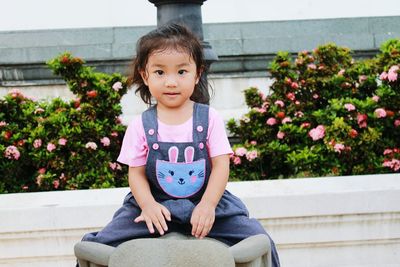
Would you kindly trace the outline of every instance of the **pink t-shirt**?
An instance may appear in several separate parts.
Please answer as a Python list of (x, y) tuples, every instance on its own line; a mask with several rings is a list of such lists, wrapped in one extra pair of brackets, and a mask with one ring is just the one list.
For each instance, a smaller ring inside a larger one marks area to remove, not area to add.
[[(142, 166), (146, 164), (148, 150), (148, 146), (142, 122), (141, 116), (136, 116), (128, 126), (123, 141), (120, 154), (117, 160), (132, 167)], [(210, 107), (209, 110), (209, 125), (206, 145), (207, 145), (210, 157), (215, 157), (221, 155), (233, 153), (227, 137), (223, 120), (216, 110)], [(192, 118), (182, 124), (178, 125), (171, 125), (165, 124), (158, 120), (158, 141), (163, 142), (192, 142), (193, 140), (192, 136), (193, 118)]]

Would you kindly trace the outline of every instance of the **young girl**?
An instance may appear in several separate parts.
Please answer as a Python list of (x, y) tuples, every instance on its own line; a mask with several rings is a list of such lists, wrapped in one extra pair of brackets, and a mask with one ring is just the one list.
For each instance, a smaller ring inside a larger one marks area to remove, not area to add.
[[(133, 73), (129, 79), (131, 83), (137, 86), (136, 92), (151, 107), (131, 122), (126, 131), (118, 161), (129, 166), (129, 183), (131, 191), (125, 198), (123, 205), (115, 214), (111, 222), (101, 232), (86, 234), (82, 240), (97, 242), (115, 246), (133, 238), (156, 237), (171, 232), (178, 232), (198, 238), (210, 237), (232, 245), (252, 235), (267, 234), (259, 222), (248, 217), (248, 212), (245, 206), (240, 200), (225, 189), (229, 175), (229, 157), (232, 151), (227, 138), (223, 121), (213, 108), (203, 104), (208, 102), (207, 86), (199, 79), (205, 68), (201, 44), (196, 37), (183, 26), (172, 24), (156, 29), (144, 36), (138, 41), (136, 55), (133, 64)], [(271, 240), (273, 266), (279, 266), (279, 260), (273, 241)]]

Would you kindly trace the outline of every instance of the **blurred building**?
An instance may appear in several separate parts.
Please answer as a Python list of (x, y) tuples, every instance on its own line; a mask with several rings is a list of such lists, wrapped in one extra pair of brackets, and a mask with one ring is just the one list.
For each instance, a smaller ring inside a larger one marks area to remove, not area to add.
[[(204, 24), (204, 39), (210, 43), (220, 60), (212, 64), (209, 76), (209, 80), (215, 92), (210, 104), (220, 111), (225, 119), (240, 117), (247, 109), (244, 101), (243, 90), (254, 85), (266, 93), (271, 82), (268, 72), (268, 65), (278, 51), (288, 51), (294, 54), (304, 50), (311, 50), (322, 44), (333, 42), (341, 46), (345, 46), (353, 50), (355, 58), (371, 57), (377, 53), (383, 41), (393, 38), (400, 38), (400, 16), (375, 17), (297, 20), (224, 23)], [(70, 51), (74, 55), (82, 58), (101, 72), (117, 72), (126, 73), (128, 65), (134, 55), (135, 44), (138, 38), (156, 26), (137, 26), (131, 27), (90, 28), (48, 30), (6, 31), (0, 32), (0, 96), (6, 94), (9, 89), (18, 88), (28, 95), (43, 99), (59, 96), (66, 99), (73, 97), (62, 80), (52, 74), (44, 63), (65, 51)], [(135, 114), (139, 114), (146, 108), (131, 90), (123, 99), (123, 122), (127, 123)]]

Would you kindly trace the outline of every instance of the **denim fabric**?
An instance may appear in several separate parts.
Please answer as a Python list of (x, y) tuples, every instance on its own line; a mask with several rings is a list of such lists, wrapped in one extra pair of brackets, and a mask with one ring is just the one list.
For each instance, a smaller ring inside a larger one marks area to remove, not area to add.
[[(189, 235), (191, 234), (190, 218), (194, 208), (201, 198), (206, 188), (211, 170), (211, 166), (206, 145), (208, 128), (208, 106), (195, 103), (193, 114), (193, 143), (178, 143), (158, 142), (157, 137), (157, 121), (156, 106), (151, 107), (143, 113), (142, 120), (149, 148), (149, 152), (146, 165), (146, 172), (153, 196), (171, 212), (172, 218), (171, 222), (167, 222), (168, 226), (168, 232), (178, 232)], [(250, 236), (261, 234), (267, 235), (271, 241), (272, 255), (272, 262), (274, 267), (280, 266), (277, 252), (274, 243), (262, 226), (257, 220), (249, 218), (247, 209), (241, 200), (226, 190), (223, 195), (216, 209), (216, 217), (215, 222), (208, 236), (221, 241), (230, 246)], [(141, 214), (141, 209), (130, 192), (125, 198), (122, 207), (115, 213), (111, 222), (99, 232), (86, 234), (82, 240), (97, 242), (117, 246), (123, 242), (134, 238), (159, 237), (158, 233), (150, 234), (145, 223), (135, 223), (134, 219)], [(204, 161), (204, 171), (200, 165)], [(195, 189), (187, 186), (196, 185)], [(195, 162), (201, 162), (195, 166)], [(200, 179), (201, 183), (197, 183)]]

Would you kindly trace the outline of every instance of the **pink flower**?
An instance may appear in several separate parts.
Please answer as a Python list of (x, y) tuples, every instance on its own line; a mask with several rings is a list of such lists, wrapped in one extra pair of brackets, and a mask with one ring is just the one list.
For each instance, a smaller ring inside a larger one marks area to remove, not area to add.
[(65, 179), (66, 181), (66, 177), (64, 173), (61, 173), (60, 177), (59, 178), (59, 179), (64, 181)]
[(275, 118), (271, 117), (266, 121), (266, 124), (272, 126), (276, 124), (277, 122), (277, 120)]
[(116, 137), (118, 136), (118, 132), (113, 132), (112, 131), (111, 136)]
[(397, 127), (399, 127), (400, 125), (400, 119), (396, 119), (394, 122), (394, 126)]
[(247, 153), (247, 149), (243, 147), (239, 147), (235, 150), (235, 154), (238, 156), (242, 156), (246, 154)]
[(241, 158), (240, 157), (236, 157), (236, 155), (233, 159), (233, 161), (234, 165), (238, 165), (241, 164)]
[(67, 141), (67, 139), (63, 138), (61, 138), (58, 140), (58, 144), (64, 146), (66, 145)]
[(8, 124), (4, 121), (0, 121), (0, 127), (7, 126)]
[(47, 145), (47, 149), (50, 153), (51, 152), (55, 149), (56, 149), (56, 146), (52, 143), (48, 143)]
[(300, 65), (304, 63), (304, 60), (297, 58), (295, 60), (296, 65)]
[(35, 139), (33, 143), (34, 148), (36, 148), (36, 149), (42, 146), (42, 140), (40, 139)]
[(319, 95), (317, 94), (313, 94), (313, 96), (311, 96), (315, 99), (318, 99), (319, 97)]
[(58, 188), (60, 184), (59, 180), (54, 180), (53, 182), (53, 186), (56, 190)]
[(384, 168), (385, 167), (388, 167), (395, 171), (398, 171), (400, 168), (400, 160), (394, 159), (390, 160), (390, 161), (388, 160), (383, 163)]
[(109, 167), (113, 170), (117, 170), (115, 169), (119, 170), (123, 169), (122, 168), (119, 164), (115, 162), (116, 163), (110, 162), (109, 163)]
[(393, 150), (391, 149), (385, 149), (383, 153), (383, 155), (386, 155), (394, 153), (393, 152)]
[(285, 106), (283, 101), (279, 100), (278, 100), (274, 102), (274, 104), (282, 108)]
[(360, 114), (360, 112), (357, 116), (357, 121), (360, 128), (366, 128), (367, 126), (367, 118), (368, 118), (366, 114)]
[(325, 135), (325, 129), (323, 125), (318, 125), (317, 127), (312, 129), (309, 132), (309, 136), (314, 140), (312, 141), (316, 141), (323, 138)]
[(16, 98), (19, 97), (24, 98), (24, 96), (20, 90), (16, 89), (13, 89), (7, 94), (11, 95), (12, 98)]
[(123, 88), (122, 83), (118, 81), (119, 82), (115, 82), (112, 87), (114, 90), (114, 91), (118, 91)]
[(267, 109), (269, 106), (269, 102), (265, 101), (264, 103), (263, 101), (262, 108)]
[(251, 145), (256, 145), (257, 143), (257, 142), (253, 140), (253, 141), (250, 142)]
[(5, 151), (4, 154), (5, 157), (12, 160), (18, 160), (20, 157), (20, 153), (18, 149), (16, 148), (18, 147), (12, 146), (8, 146)]
[(45, 110), (42, 108), (37, 108), (34, 112), (34, 114), (40, 114), (44, 112)]
[(263, 92), (259, 92), (260, 99), (261, 98), (264, 102), (266, 100), (266, 96)]
[(291, 119), (290, 117), (286, 117), (282, 120), (282, 124), (288, 123), (293, 121)]
[(378, 102), (380, 99), (380, 97), (375, 95), (372, 97), (372, 99), (373, 101)]
[(283, 139), (285, 137), (285, 133), (281, 131), (280, 130), (277, 134), (277, 138), (279, 139)]
[(367, 76), (365, 75), (360, 75), (359, 78), (359, 83), (362, 83), (367, 80)]
[(260, 108), (256, 107), (252, 109), (254, 109), (254, 110), (260, 113), (265, 113), (266, 111), (266, 109), (264, 108)]
[(356, 109), (354, 105), (349, 103), (345, 104), (344, 106), (348, 111), (352, 111)]
[(302, 123), (300, 127), (302, 128), (306, 128), (310, 127), (311, 124), (309, 122), (306, 122)]
[(308, 68), (314, 70), (317, 68), (315, 64), (313, 63), (311, 63), (307, 65)]
[(295, 116), (300, 118), (304, 116), (304, 113), (300, 111), (296, 111), (298, 112), (295, 112), (294, 116), (295, 114)]
[(340, 143), (336, 143), (334, 146), (334, 151), (338, 153), (342, 153), (340, 152), (342, 151), (346, 148), (345, 147), (344, 145)]
[(246, 154), (246, 158), (250, 161), (251, 161), (258, 157), (258, 155), (257, 150), (250, 150), (252, 151), (248, 151)]
[(386, 80), (388, 77), (388, 73), (386, 72), (382, 72), (379, 77), (380, 80)]
[(286, 94), (286, 96), (289, 100), (294, 101), (295, 99), (295, 94), (291, 92), (290, 92)]
[(100, 141), (103, 145), (104, 146), (106, 147), (110, 145), (110, 139), (107, 137), (103, 137)]
[(397, 71), (399, 70), (399, 66), (395, 65), (391, 67), (388, 72), (388, 77), (387, 77), (389, 81), (393, 82), (397, 80), (398, 75)]
[(39, 174), (45, 174), (46, 170), (46, 168), (40, 168), (38, 171)]
[(389, 72), (388, 75), (388, 80), (392, 82), (396, 81), (398, 76), (397, 72)]
[(382, 118), (386, 117), (387, 113), (386, 112), (383, 108), (379, 108), (374, 111), (376, 112), (374, 112), (377, 118)]
[(97, 144), (93, 142), (88, 142), (87, 144), (86, 142), (85, 148), (95, 150), (97, 149)]
[(294, 89), (298, 89), (299, 87), (298, 83), (294, 82), (291, 83), (291, 88)]
[(109, 167), (113, 170), (117, 169), (116, 168), (116, 164), (118, 163), (109, 162)]
[(338, 73), (339, 76), (343, 76), (344, 72), (345, 74), (345, 69), (341, 69)]

